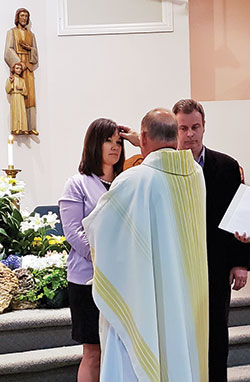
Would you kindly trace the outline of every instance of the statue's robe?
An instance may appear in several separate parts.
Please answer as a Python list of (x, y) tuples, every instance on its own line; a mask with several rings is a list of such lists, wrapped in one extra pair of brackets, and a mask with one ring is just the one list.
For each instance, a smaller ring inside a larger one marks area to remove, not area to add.
[(23, 134), (28, 131), (27, 117), (25, 105), (25, 98), (27, 95), (27, 91), (24, 79), (16, 75), (15, 75), (12, 83), (8, 77), (6, 84), (6, 91), (10, 96), (10, 118), (11, 134)]
[[(25, 100), (26, 112), (27, 110), (28, 128), (30, 130), (36, 130), (36, 107), (35, 94), (34, 75), (34, 71), (38, 65), (38, 54), (36, 41), (35, 36), (29, 29), (22, 30), (16, 27), (8, 31), (6, 41), (5, 49), (5, 53), (4, 57), (6, 62), (10, 68), (16, 63), (23, 62), (26, 67), (22, 75), (25, 81), (27, 92), (27, 96)], [(21, 41), (23, 41), (31, 46), (31, 50), (29, 51), (22, 48), (20, 44)]]

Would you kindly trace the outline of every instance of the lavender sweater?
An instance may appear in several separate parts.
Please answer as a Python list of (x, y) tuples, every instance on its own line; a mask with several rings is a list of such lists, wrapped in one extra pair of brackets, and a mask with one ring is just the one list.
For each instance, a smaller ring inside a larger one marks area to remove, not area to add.
[(98, 200), (103, 193), (106, 192), (106, 189), (98, 177), (94, 174), (91, 176), (76, 174), (66, 182), (63, 195), (59, 201), (60, 213), (65, 237), (72, 247), (68, 257), (67, 270), (67, 277), (68, 281), (78, 284), (84, 284), (93, 277), (93, 269), (88, 241), (82, 226), (82, 219), (87, 216), (94, 208)]

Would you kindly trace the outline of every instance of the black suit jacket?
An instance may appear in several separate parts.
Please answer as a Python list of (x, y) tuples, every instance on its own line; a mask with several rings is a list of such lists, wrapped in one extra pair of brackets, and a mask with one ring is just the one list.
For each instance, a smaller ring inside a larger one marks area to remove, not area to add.
[(206, 211), (207, 215), (207, 239), (208, 263), (210, 282), (221, 280), (223, 284), (228, 278), (230, 269), (236, 266), (248, 266), (249, 246), (240, 242), (232, 234), (217, 228), (222, 218), (241, 182), (240, 178), (239, 163), (227, 155), (205, 148), (205, 160), (203, 168), (207, 192), (206, 201), (207, 207)]

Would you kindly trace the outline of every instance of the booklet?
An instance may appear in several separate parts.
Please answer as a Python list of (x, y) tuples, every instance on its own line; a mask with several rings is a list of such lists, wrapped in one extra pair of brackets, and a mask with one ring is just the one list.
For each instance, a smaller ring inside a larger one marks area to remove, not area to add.
[(250, 236), (250, 186), (243, 184), (241, 184), (238, 189), (229, 206), (226, 212), (219, 225), (219, 228), (232, 233), (238, 232), (241, 236), (244, 232), (248, 236)]

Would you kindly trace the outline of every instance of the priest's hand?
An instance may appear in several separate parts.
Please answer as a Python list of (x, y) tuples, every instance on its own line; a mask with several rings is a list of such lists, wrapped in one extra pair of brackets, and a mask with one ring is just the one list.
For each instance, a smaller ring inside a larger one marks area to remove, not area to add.
[(245, 287), (247, 280), (248, 272), (246, 267), (235, 267), (231, 269), (230, 274), (230, 285), (232, 285), (232, 289), (236, 290), (240, 290), (241, 288)]
[(139, 134), (131, 129), (127, 127), (123, 126), (119, 126), (120, 134), (120, 135), (123, 139), (128, 140), (131, 144), (135, 146), (139, 146), (140, 148), (140, 141)]

